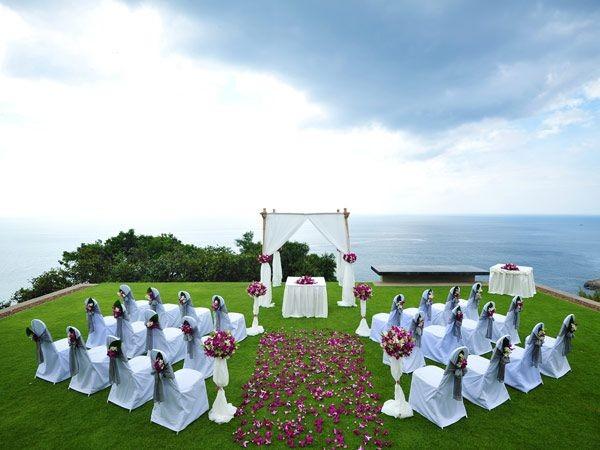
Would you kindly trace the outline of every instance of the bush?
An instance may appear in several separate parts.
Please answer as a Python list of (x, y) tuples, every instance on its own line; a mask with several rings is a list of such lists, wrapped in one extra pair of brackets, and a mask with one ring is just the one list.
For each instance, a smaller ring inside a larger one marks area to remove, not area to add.
[(596, 290), (591, 293), (589, 293), (585, 290), (581, 289), (579, 291), (579, 296), (596, 301), (600, 302), (600, 290)]

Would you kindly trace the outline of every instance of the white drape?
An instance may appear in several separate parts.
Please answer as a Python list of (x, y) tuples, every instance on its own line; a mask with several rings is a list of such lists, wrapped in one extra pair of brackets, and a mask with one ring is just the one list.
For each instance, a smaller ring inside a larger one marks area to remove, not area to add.
[(274, 287), (281, 286), (282, 282), (282, 276), (281, 257), (279, 251), (275, 251), (273, 255), (273, 267), (272, 282)]

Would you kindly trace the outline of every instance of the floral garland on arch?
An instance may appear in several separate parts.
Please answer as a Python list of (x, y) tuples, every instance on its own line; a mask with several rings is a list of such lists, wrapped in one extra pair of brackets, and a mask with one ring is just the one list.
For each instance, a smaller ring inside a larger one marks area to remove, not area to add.
[(273, 256), (268, 254), (259, 254), (257, 258), (258, 262), (262, 264), (265, 263), (271, 263), (273, 258)]
[(304, 275), (296, 280), (296, 284), (305, 285), (312, 285), (316, 284), (316, 280), (311, 276), (307, 275)]
[(221, 331), (213, 332), (205, 341), (203, 345), (205, 354), (210, 357), (217, 358), (230, 358), (235, 352), (239, 348), (239, 344), (229, 331), (219, 330)]
[(351, 252), (344, 254), (343, 257), (344, 261), (345, 261), (350, 264), (351, 264), (355, 263), (357, 259), (357, 255), (355, 253)]
[(382, 333), (381, 346), (388, 356), (397, 359), (410, 356), (416, 344), (415, 340), (411, 332), (401, 327), (393, 326), (386, 333)]

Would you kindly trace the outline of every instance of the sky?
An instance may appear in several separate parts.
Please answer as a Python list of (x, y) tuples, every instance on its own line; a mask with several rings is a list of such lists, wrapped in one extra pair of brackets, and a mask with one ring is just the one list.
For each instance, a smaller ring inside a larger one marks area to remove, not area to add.
[(231, 1), (133, 1), (56, 2), (0, 1), (0, 218), (112, 221), (172, 218), (247, 217), (266, 207), (284, 211), (329, 211), (345, 207), (358, 214), (600, 214), (600, 2), (364, 1)]

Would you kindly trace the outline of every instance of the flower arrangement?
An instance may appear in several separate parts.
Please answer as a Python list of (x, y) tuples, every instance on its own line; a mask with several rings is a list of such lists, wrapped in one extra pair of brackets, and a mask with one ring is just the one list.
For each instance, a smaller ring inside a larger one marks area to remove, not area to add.
[(183, 295), (182, 294), (179, 298), (179, 302), (182, 306), (183, 305), (187, 302), (187, 298)]
[(537, 345), (543, 345), (544, 339), (545, 341), (546, 332), (544, 328), (540, 328), (540, 329), (537, 334), (537, 336), (538, 340)]
[(467, 359), (462, 351), (457, 356), (456, 366), (462, 370), (466, 369), (468, 363)]
[(118, 355), (118, 348), (115, 346), (110, 346), (107, 352), (107, 356), (112, 359), (116, 358)]
[(69, 329), (68, 336), (68, 340), (70, 344), (75, 344), (77, 340), (77, 337), (75, 332), (73, 329)]
[(504, 358), (505, 362), (508, 362), (510, 358), (510, 356), (514, 347), (509, 344), (505, 346), (504, 345), (502, 352), (502, 357)]
[(250, 297), (256, 298), (262, 296), (264, 296), (267, 292), (267, 287), (261, 282), (257, 281), (253, 281), (253, 282), (249, 284), (247, 288), (247, 292)]
[(571, 333), (575, 333), (577, 329), (577, 324), (575, 322), (571, 322), (569, 329), (569, 330)]
[(353, 288), (354, 297), (366, 302), (368, 300), (372, 297), (372, 289), (369, 285), (362, 283), (360, 284), (359, 284)]
[(268, 263), (272, 262), (273, 256), (268, 254), (259, 254), (257, 258), (258, 262), (262, 264), (264, 263)]
[(516, 310), (519, 312), (521, 312), (523, 308), (524, 304), (523, 300), (519, 298), (516, 302)]
[(386, 333), (382, 333), (381, 344), (380, 344), (383, 349), (389, 356), (397, 359), (410, 356), (416, 344), (411, 332), (403, 328), (395, 326), (393, 326)]
[(496, 311), (495, 306), (494, 308), (491, 304), (490, 306), (487, 310), (487, 314), (488, 318), (492, 318), (494, 315)]
[(93, 313), (94, 311), (94, 303), (92, 299), (88, 299), (88, 301), (86, 304), (86, 311), (89, 313)]
[(186, 321), (184, 321), (181, 327), (181, 331), (186, 335), (193, 335), (193, 329), (191, 325)]
[(33, 332), (34, 331), (30, 329), (32, 328), (26, 327), (26, 334), (32, 341), (36, 342), (39, 340), (39, 336)]
[(418, 321), (416, 326), (422, 330), (424, 328), (425, 322), (423, 317), (421, 316)]
[(211, 306), (212, 310), (214, 311), (218, 311), (221, 305), (220, 306), (220, 301), (216, 298), (212, 301)]
[(228, 358), (232, 356), (239, 346), (232, 334), (228, 331), (222, 331), (213, 332), (205, 341), (203, 345), (205, 354), (210, 357), (219, 358)]
[(122, 307), (118, 304), (114, 304), (112, 309), (113, 315), (114, 318), (117, 319), (121, 317), (122, 317), (123, 313)]
[(343, 257), (344, 261), (345, 261), (351, 264), (355, 263), (357, 259), (357, 255), (355, 253), (351, 252), (344, 254)]
[(159, 356), (158, 355), (155, 361), (154, 360), (153, 366), (154, 370), (158, 373), (161, 373), (165, 368), (165, 364), (163, 358)]
[(517, 265), (513, 263), (506, 263), (500, 268), (504, 270), (514, 271), (518, 271), (519, 269)]
[(158, 316), (158, 314), (154, 314), (146, 324), (146, 327), (149, 329), (155, 329), (159, 327)]
[(405, 299), (402, 297), (398, 297), (398, 298), (395, 302), (396, 309), (397, 309), (400, 311), (402, 311), (405, 303)]
[(433, 302), (434, 296), (433, 291), (429, 291), (428, 295), (427, 296), (427, 305), (430, 306), (434, 303)]
[(452, 295), (454, 300), (455, 300), (459, 299), (460, 295), (460, 287), (459, 289), (458, 287), (453, 290), (453, 294)]
[(304, 275), (296, 280), (296, 283), (302, 285), (311, 285), (316, 284), (316, 280), (312, 277), (308, 275)]
[(463, 314), (462, 311), (458, 310), (456, 313), (455, 317), (455, 321), (460, 322), (462, 322), (463, 318)]

